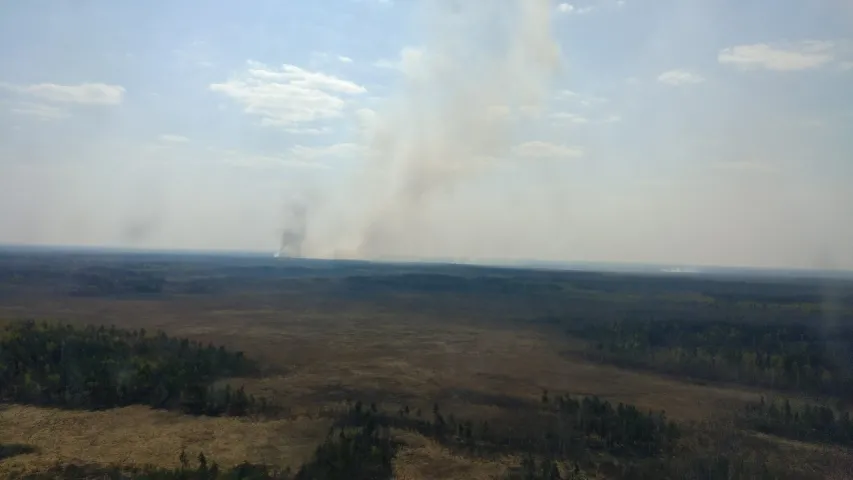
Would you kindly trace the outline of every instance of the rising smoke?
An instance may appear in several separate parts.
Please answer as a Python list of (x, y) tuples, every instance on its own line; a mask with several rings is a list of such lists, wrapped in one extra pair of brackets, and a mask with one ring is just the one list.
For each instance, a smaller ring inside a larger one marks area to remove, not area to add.
[(294, 201), (290, 205), (286, 214), (283, 231), (281, 233), (279, 248), (275, 255), (277, 257), (299, 257), (303, 254), (302, 250), (306, 235), (307, 221), (307, 207), (302, 201)]
[[(399, 91), (378, 114), (364, 149), (365, 167), (352, 178), (347, 187), (346, 203), (357, 200), (361, 210), (336, 221), (341, 229), (331, 242), (321, 234), (309, 236), (307, 247), (320, 256), (375, 258), (393, 251), (405, 251), (407, 242), (423, 233), (425, 212), (438, 194), (449, 191), (487, 169), (509, 149), (519, 119), (542, 105), (559, 62), (559, 48), (552, 34), (552, 0), (526, 0), (466, 1), (439, 0), (421, 3), (417, 17), (427, 39), (421, 49), (408, 49), (398, 65), (405, 78)], [(297, 236), (287, 230), (282, 245), (296, 243)]]

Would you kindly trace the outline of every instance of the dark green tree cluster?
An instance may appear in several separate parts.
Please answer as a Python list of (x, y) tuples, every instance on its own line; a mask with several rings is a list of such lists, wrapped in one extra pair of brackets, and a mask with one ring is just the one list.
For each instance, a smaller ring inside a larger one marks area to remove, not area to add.
[(625, 465), (614, 474), (614, 478), (622, 480), (772, 480), (814, 478), (799, 476), (774, 469), (766, 459), (734, 453), (723, 454), (711, 452), (700, 453), (651, 462)]
[(579, 480), (587, 478), (578, 465), (574, 464), (573, 469), (567, 472), (562, 472), (558, 461), (546, 456), (540, 459), (528, 454), (524, 456), (520, 467), (517, 472), (511, 472), (508, 476), (510, 480)]
[(815, 327), (803, 325), (747, 324), (721, 321), (697, 322), (645, 320), (616, 322), (597, 324), (581, 321), (569, 328), (569, 333), (592, 341), (597, 349), (593, 356), (618, 363), (635, 365), (712, 380), (724, 380), (779, 389), (803, 391), (842, 396), (853, 393), (853, 378), (848, 346), (853, 339), (853, 333), (847, 330), (824, 332)]
[(766, 401), (763, 396), (760, 401), (748, 404), (745, 409), (742, 419), (747, 427), (761, 432), (798, 440), (845, 445), (853, 445), (853, 422), (850, 417), (850, 412), (845, 410), (840, 414), (828, 406), (807, 404), (793, 407), (788, 399)]
[(143, 330), (133, 331), (89, 326), (82, 328), (28, 321), (9, 324), (0, 331), (0, 397), (3, 401), (77, 408), (106, 408), (136, 404), (150, 405), (156, 408), (179, 408), (188, 413), (215, 415), (227, 414), (242, 415), (258, 408), (260, 404), (242, 390), (214, 389), (210, 386), (216, 379), (252, 374), (257, 366), (240, 352), (233, 353), (224, 349), (183, 339), (170, 338), (161, 332), (150, 336)]
[(492, 424), (461, 419), (452, 414), (445, 416), (437, 403), (433, 407), (432, 416), (427, 416), (406, 406), (400, 409), (396, 416), (379, 413), (375, 405), (366, 408), (359, 402), (339, 421), (338, 426), (364, 427), (367, 419), (389, 427), (415, 431), (434, 438), (446, 445), (470, 451), (476, 454), (523, 452), (529, 454), (544, 455), (556, 459), (584, 458), (591, 452), (600, 451), (619, 456), (642, 457), (654, 457), (673, 450), (681, 434), (675, 423), (667, 420), (664, 413), (643, 413), (634, 406), (621, 404), (614, 406), (609, 402), (593, 396), (576, 399), (566, 395), (557, 398), (541, 410), (533, 412), (520, 425), (513, 421)]
[(362, 426), (355, 428), (344, 428), (332, 429), (325, 442), (317, 448), (311, 461), (302, 466), (295, 476), (294, 480), (379, 480), (392, 478), (393, 460), (396, 454), (397, 447), (391, 439), (389, 428), (380, 423), (376, 412), (361, 412)]
[(4, 460), (8, 458), (29, 453), (33, 453), (37, 450), (35, 448), (29, 445), (21, 444), (4, 444), (0, 443), (0, 461)]
[(596, 396), (586, 396), (580, 400), (564, 395), (557, 398), (555, 403), (558, 419), (549, 437), (553, 452), (564, 451), (567, 445), (576, 444), (579, 438), (585, 438), (587, 445), (593, 448), (603, 449), (614, 454), (652, 457), (672, 450), (680, 437), (680, 431), (674, 422), (668, 421), (664, 412), (652, 412), (644, 413), (634, 406), (621, 403), (614, 407), (611, 403)]

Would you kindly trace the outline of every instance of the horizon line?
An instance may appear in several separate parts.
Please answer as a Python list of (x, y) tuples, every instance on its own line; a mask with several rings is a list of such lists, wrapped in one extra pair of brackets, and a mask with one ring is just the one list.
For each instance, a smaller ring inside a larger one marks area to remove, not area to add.
[(374, 263), (435, 264), (492, 267), (507, 267), (558, 270), (573, 269), (570, 267), (585, 267), (593, 271), (602, 271), (620, 273), (665, 273), (682, 275), (744, 272), (765, 273), (831, 274), (832, 277), (853, 278), (853, 270), (841, 268), (815, 268), (783, 266), (715, 265), (703, 264), (653, 263), (630, 261), (598, 260), (556, 260), (508, 258), (440, 257), (387, 256), (372, 258), (287, 256), (276, 256), (275, 251), (251, 250), (240, 250), (217, 248), (183, 248), (137, 247), (108, 245), (28, 244), (0, 243), (0, 252), (11, 250), (34, 250), (60, 252), (86, 251), (94, 253), (215, 255), (220, 256), (250, 256), (260, 258), (268, 257), (271, 261), (280, 260), (333, 261)]

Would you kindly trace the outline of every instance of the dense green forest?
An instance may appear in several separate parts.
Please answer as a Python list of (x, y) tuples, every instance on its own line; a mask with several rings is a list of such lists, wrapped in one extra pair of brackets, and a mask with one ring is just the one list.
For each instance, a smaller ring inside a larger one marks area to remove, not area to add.
[(815, 405), (807, 403), (800, 405), (794, 405), (787, 399), (766, 401), (763, 396), (759, 402), (746, 404), (742, 417), (744, 426), (765, 433), (803, 441), (845, 445), (853, 445), (853, 422), (850, 416), (850, 412), (846, 410), (840, 413), (825, 405)]
[(209, 415), (243, 415), (264, 407), (264, 403), (249, 396), (242, 389), (232, 390), (230, 386), (214, 389), (211, 384), (218, 379), (253, 374), (258, 367), (240, 352), (230, 352), (222, 347), (206, 346), (184, 339), (171, 338), (161, 332), (151, 335), (144, 330), (133, 331), (91, 326), (80, 328), (70, 326), (26, 321), (7, 324), (0, 332), (0, 400), (13, 402), (74, 408), (100, 409), (135, 404), (149, 405), (156, 408), (179, 409), (187, 413)]
[(850, 345), (853, 345), (853, 330), (838, 328), (823, 330), (818, 326), (800, 325), (753, 324), (722, 321), (695, 322), (646, 320), (642, 321), (620, 321), (604, 323), (576, 322), (567, 327), (570, 334), (590, 341), (593, 347), (590, 357), (626, 365), (639, 366), (711, 380), (731, 381), (777, 389), (801, 391), (844, 397), (853, 393), (853, 375)]

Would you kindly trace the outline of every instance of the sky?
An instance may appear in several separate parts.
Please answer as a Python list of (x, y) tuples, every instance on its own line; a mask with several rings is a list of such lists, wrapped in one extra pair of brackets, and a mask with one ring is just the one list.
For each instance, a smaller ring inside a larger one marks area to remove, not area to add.
[(264, 251), (319, 257), (485, 259), (633, 262), (700, 265), (853, 269), (853, 4), (845, 0), (601, 0), (566, 2), (546, 0), (424, 0), (202, 1), (31, 0), (26, 2), (0, 1), (0, 243)]

